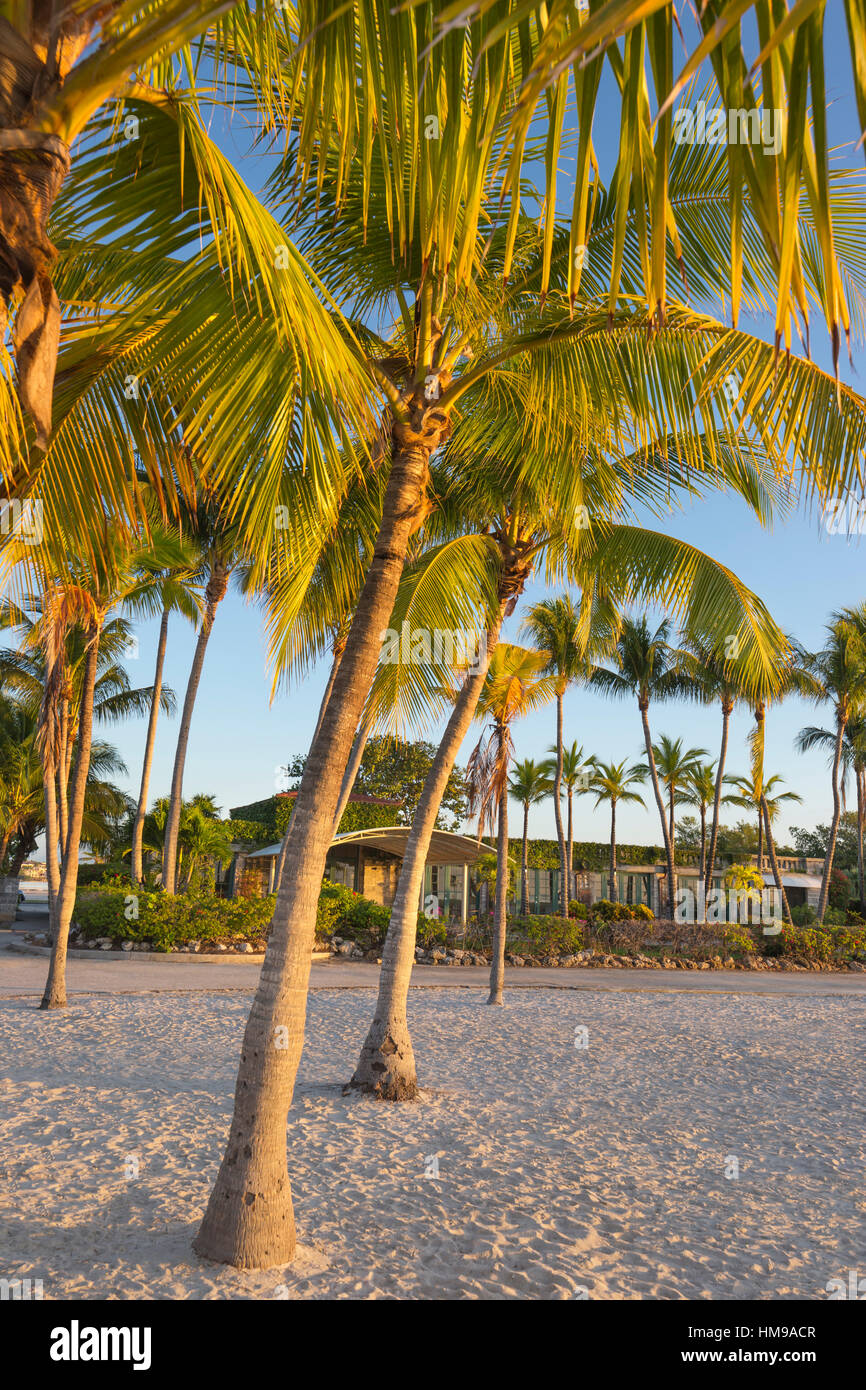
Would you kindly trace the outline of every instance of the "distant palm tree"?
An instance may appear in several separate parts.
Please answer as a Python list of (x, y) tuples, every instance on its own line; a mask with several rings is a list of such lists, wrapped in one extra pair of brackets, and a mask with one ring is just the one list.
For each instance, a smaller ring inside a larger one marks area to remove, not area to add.
[(866, 602), (855, 609), (846, 609), (834, 614), (827, 628), (828, 638), (826, 646), (808, 661), (808, 670), (818, 686), (817, 698), (832, 703), (836, 718), (836, 733), (831, 774), (833, 801), (833, 810), (818, 906), (818, 921), (822, 921), (826, 908), (841, 810), (839, 775), (847, 723), (852, 716), (862, 714), (866, 697)]
[(494, 936), (488, 1005), (501, 1005), (503, 992), (508, 880), (508, 770), (512, 753), (511, 726), (514, 720), (541, 706), (555, 696), (556, 686), (553, 676), (543, 674), (546, 661), (544, 654), (506, 643), (499, 643), (493, 653), (477, 707), (476, 718), (491, 721), (490, 734), (481, 738), (467, 761), (468, 815), (478, 814), (479, 840), (487, 823), (492, 832), (497, 821), (497, 868), (493, 926)]
[(716, 764), (712, 762), (697, 763), (688, 773), (678, 799), (681, 804), (695, 807), (699, 813), (700, 827), (699, 883), (705, 885), (707, 861), (706, 853), (707, 845), (707, 830), (706, 823), (708, 807), (714, 802), (716, 791)]
[(675, 897), (674, 855), (668, 819), (660, 785), (648, 716), (650, 702), (693, 693), (693, 683), (688, 672), (689, 662), (687, 653), (671, 645), (672, 626), (666, 618), (652, 632), (647, 617), (624, 620), (614, 656), (616, 668), (612, 670), (600, 667), (593, 672), (590, 683), (608, 694), (619, 697), (636, 696), (642, 722), (647, 763), (661, 825), (667, 865), (668, 912), (673, 912)]
[[(856, 715), (849, 718), (845, 730), (842, 749), (840, 791), (843, 810), (845, 806), (848, 772), (854, 773), (857, 807), (857, 818), (858, 890), (861, 903), (866, 899), (866, 887), (864, 883), (864, 821), (866, 817), (866, 716)], [(830, 755), (831, 766), (835, 755), (836, 734), (830, 730), (810, 726), (801, 730), (794, 741), (797, 752), (804, 753), (816, 747), (826, 748)]]
[(790, 909), (779, 870), (772, 831), (772, 826), (777, 819), (784, 802), (801, 802), (802, 798), (797, 793), (777, 791), (784, 781), (780, 775), (764, 777), (762, 764), (759, 768), (753, 763), (752, 772), (747, 776), (728, 775), (725, 779), (735, 790), (724, 799), (756, 814), (758, 831), (757, 868), (759, 874), (763, 873), (763, 840), (765, 835), (775, 885), (781, 900), (785, 920), (791, 921)]
[(700, 760), (708, 756), (708, 749), (683, 749), (683, 738), (672, 739), (666, 735), (661, 735), (658, 743), (653, 744), (653, 755), (658, 774), (667, 791), (668, 801), (668, 827), (671, 846), (675, 852), (675, 804), (681, 800), (680, 791), (688, 784), (700, 765)]
[(626, 768), (627, 759), (619, 763), (596, 762), (591, 777), (590, 788), (596, 795), (596, 808), (605, 802), (611, 805), (611, 818), (609, 873), (609, 899), (613, 902), (617, 901), (616, 805), (621, 802), (645, 806), (644, 798), (632, 788), (646, 780), (647, 768), (642, 763)]
[(511, 796), (523, 805), (523, 825), (521, 867), (521, 896), (520, 913), (525, 916), (528, 912), (528, 877), (527, 864), (529, 812), (532, 805), (537, 804), (550, 794), (551, 786), (547, 763), (535, 763), (531, 758), (515, 764), (509, 782), (509, 789)]
[[(583, 748), (575, 741), (563, 750), (563, 766), (562, 781), (567, 797), (567, 826), (566, 830), (567, 848), (566, 858), (568, 871), (567, 899), (571, 900), (573, 889), (574, 868), (573, 859), (573, 802), (575, 793), (580, 794), (589, 791), (589, 780), (594, 760), (593, 755), (585, 755)], [(547, 760), (544, 765), (548, 770), (548, 775), (552, 777), (556, 761)], [(557, 749), (553, 745), (548, 751), (555, 754)]]

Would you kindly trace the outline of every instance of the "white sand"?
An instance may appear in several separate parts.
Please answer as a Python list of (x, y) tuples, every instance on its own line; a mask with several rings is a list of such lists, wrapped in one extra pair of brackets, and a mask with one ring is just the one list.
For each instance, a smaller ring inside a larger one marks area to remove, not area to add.
[[(863, 1134), (866, 1094), (862, 1058), (865, 999), (546, 991), (513, 991), (504, 1010), (484, 1008), (482, 991), (413, 991), (410, 1011), (422, 1081), (431, 1087), (420, 1104), (396, 1107), (341, 1095), (372, 1009), (370, 990), (316, 991), (311, 996), (307, 1045), (287, 1131), (301, 1251), (289, 1269), (249, 1275), (195, 1260), (189, 1247), (222, 1151), (248, 997), (220, 993), (78, 996), (68, 1014), (40, 1014), (31, 998), (0, 1002), (0, 1275), (43, 1279), (45, 1298), (379, 1298), (575, 1298), (584, 1287), (592, 1298), (825, 1298), (828, 1279), (866, 1266)], [(589, 1028), (589, 1050), (573, 1047), (577, 1025)], [(740, 1178), (724, 1179), (727, 1155), (739, 1158)], [(140, 1176), (125, 1178), (126, 1155), (138, 1156)], [(440, 1179), (425, 1178), (425, 1160), (438, 1156)]]

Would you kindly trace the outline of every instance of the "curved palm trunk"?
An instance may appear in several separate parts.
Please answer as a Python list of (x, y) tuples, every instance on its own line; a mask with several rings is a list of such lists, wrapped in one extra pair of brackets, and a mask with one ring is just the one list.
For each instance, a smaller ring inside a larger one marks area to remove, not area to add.
[(132, 836), (131, 864), (132, 878), (137, 883), (143, 882), (143, 834), (158, 717), (162, 691), (163, 670), (167, 641), (169, 610), (164, 608), (161, 619), (153, 686), (153, 692), (144, 752), (139, 796)]
[(348, 804), (359, 771), (366, 745), (370, 735), (372, 724), (368, 721), (359, 729), (352, 747), (350, 758), (345, 771), (341, 788), (339, 802), (335, 813), (333, 835), (339, 834), (339, 827)]
[(60, 887), (60, 871), (58, 857), (58, 828), (56, 787), (57, 781), (53, 767), (46, 767), (43, 763), (43, 791), (45, 807), (45, 836), (46, 868), (49, 902), (49, 922), (52, 941), (56, 939), (57, 929), (57, 905)]
[(96, 679), (100, 632), (95, 623), (90, 630), (80, 710), (77, 754), (70, 795), (68, 833), (60, 880), (56, 914), (57, 918), (47, 981), (40, 1007), (45, 1010), (66, 1007), (65, 968), (69, 929), (74, 908), (77, 884), (79, 852), (87, 779), (89, 773), (92, 738), (94, 694)]
[(780, 895), (783, 917), (785, 921), (790, 923), (792, 919), (788, 902), (781, 876), (777, 859), (768, 806), (765, 796), (761, 796), (761, 808), (765, 829), (768, 855), (776, 889)]
[(521, 899), (520, 914), (525, 917), (528, 913), (528, 865), (527, 861), (528, 851), (529, 801), (525, 801), (524, 805), (521, 862)]
[(563, 774), (564, 754), (563, 732), (564, 714), (564, 695), (560, 691), (556, 697), (557, 718), (556, 727), (556, 741), (557, 759), (554, 786), (554, 799), (555, 819), (559, 849), (560, 865), (559, 914), (563, 919), (568, 917), (567, 850), (561, 810), (561, 794)]
[(643, 700), (639, 701), (647, 759), (656, 803), (660, 818), (666, 857), (666, 871), (668, 894), (668, 911), (672, 919), (675, 906), (674, 860), (671, 840), (668, 827), (668, 820), (657, 772), (648, 717), (648, 705)]
[[(417, 1093), (416, 1067), (407, 1020), (407, 1002), (415, 951), (418, 905), (426, 862), (440, 804), (460, 748), (474, 716), (490, 660), (498, 640), (502, 615), (487, 632), (485, 654), (475, 671), (464, 680), (425, 783), (408, 838), (383, 951), (376, 1010), (349, 1086), (391, 1100), (407, 1100)], [(528, 804), (524, 820), (524, 837), (528, 826)]]
[(295, 1230), (286, 1149), (286, 1120), (303, 1045), (306, 1002), (321, 882), (344, 770), (377, 664), (381, 633), (390, 619), (411, 534), (423, 522), (429, 457), (439, 439), (395, 424), (391, 468), (373, 557), (358, 603), (335, 684), (320, 730), (311, 748), (295, 804), (294, 821), (265, 957), (243, 1041), (227, 1148), (194, 1247), (199, 1255), (245, 1268), (270, 1267), (291, 1260), (295, 1249)]
[(759, 801), (758, 808), (757, 839), (757, 869), (759, 873), (763, 873), (763, 820), (761, 806)]
[(497, 853), (496, 896), (494, 909), (492, 954), (490, 980), (490, 991), (486, 1004), (491, 1005), (503, 1005), (503, 997), (505, 953), (507, 922), (508, 859), (509, 842), (508, 835), (507, 792), (503, 792), (499, 801)]
[(59, 827), (59, 841), (64, 850), (67, 842), (68, 828), (68, 794), (69, 758), (71, 754), (69, 720), (69, 701), (65, 699), (61, 700), (60, 720), (60, 752), (58, 774), (58, 795), (57, 800)]
[(183, 707), (174, 763), (169, 808), (165, 826), (162, 874), (163, 891), (173, 895), (176, 891), (178, 868), (178, 840), (182, 803), (183, 777), (192, 717), (206, 651), (217, 609), (227, 590), (228, 571), (217, 561), (212, 564), (205, 592), (206, 608), (195, 650)]
[(720, 810), (730, 717), (733, 708), (730, 702), (722, 701), (722, 712), (723, 716), (722, 733), (715, 788), (711, 834), (704, 881), (705, 897), (710, 893), (715, 863), (720, 821)]
[(611, 799), (611, 826), (609, 872), (609, 893), (610, 901), (615, 903), (617, 899), (617, 885), (616, 881), (617, 863), (616, 840), (616, 798)]
[(839, 769), (841, 760), (846, 721), (841, 713), (837, 713), (837, 731), (832, 770), (833, 813), (827, 850), (822, 877), (817, 916), (818, 922), (822, 922), (828, 901), (830, 876), (832, 871), (838, 827), (841, 814), (841, 802), (839, 784)]

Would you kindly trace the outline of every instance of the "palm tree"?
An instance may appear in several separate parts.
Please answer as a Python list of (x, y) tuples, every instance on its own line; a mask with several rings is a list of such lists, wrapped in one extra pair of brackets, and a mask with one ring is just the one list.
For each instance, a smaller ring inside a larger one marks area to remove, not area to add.
[(668, 798), (668, 828), (671, 847), (675, 852), (675, 804), (682, 799), (680, 794), (683, 788), (689, 785), (700, 764), (700, 760), (709, 755), (706, 749), (683, 749), (682, 738), (671, 739), (668, 735), (661, 735), (658, 744), (653, 744), (652, 752), (657, 772), (666, 790)]
[[(571, 315), (569, 301), (574, 285), (566, 236), (559, 236), (552, 217), (545, 226), (541, 266), (524, 271), (538, 241), (517, 196), (502, 199), (490, 176), (500, 157), (505, 115), (543, 36), (528, 25), (518, 60), (511, 45), (495, 42), (476, 12), (432, 47), (430, 10), (414, 6), (373, 26), (358, 23), (357, 7), (348, 4), (323, 25), (305, 13), (289, 24), (288, 91), (323, 94), (306, 103), (297, 145), (301, 166), (321, 174), (305, 184), (291, 151), (277, 184), (277, 196), (293, 197), (304, 252), (326, 283), (339, 284), (363, 321), (369, 373), (388, 402), (383, 438), (391, 457), (379, 536), (324, 718), (311, 750), (299, 791), (270, 944), (270, 969), (264, 972), (246, 1031), (227, 1152), (195, 1247), (200, 1254), (233, 1262), (292, 1257), (294, 1233), (280, 1117), (289, 1105), (303, 1040), (304, 1008), (318, 892), (341, 784), (377, 664), (379, 636), (389, 622), (410, 540), (430, 513), (428, 482), (433, 456), (448, 434), (457, 402), (511, 357), (526, 353), (539, 395), (549, 387), (566, 344), (576, 345), (566, 374), (569, 396), (582, 395), (587, 359), (610, 371), (611, 326), (629, 321), (629, 350), (646, 337), (647, 315), (618, 307)], [(696, 389), (720, 401), (735, 353), (747, 369), (739, 410), (766, 421), (767, 391), (779, 403), (782, 375), (758, 371), (775, 357), (770, 347), (690, 321), (687, 345), (677, 308), (657, 331), (673, 355), (682, 350), (696, 371), (691, 386), (661, 381), (661, 391), (673, 421), (712, 417), (712, 411), (694, 409)], [(834, 483), (855, 473), (842, 436), (853, 436), (859, 409), (845, 392), (841, 423), (825, 434), (837, 467)], [(780, 409), (782, 451), (792, 450), (799, 467), (816, 468), (813, 440), (806, 450), (790, 414)], [(783, 391), (809, 380), (812, 396), (830, 402), (834, 386), (797, 361)], [(619, 193), (613, 279), (626, 291), (620, 233), (636, 225)], [(347, 128), (380, 133), (372, 144), (337, 138), (331, 98), (338, 91)], [(497, 274), (509, 281), (493, 320), (482, 291)], [(395, 302), (400, 308), (396, 332), (383, 339), (365, 327), (377, 312), (389, 323)], [(290, 1043), (273, 1066), (267, 1042), (275, 1025), (287, 1028)], [(588, 243), (601, 244), (600, 226), (588, 228), (585, 216), (577, 222)], [(455, 97), (453, 74), (461, 68), (472, 75)], [(419, 43), (425, 50), (425, 82), (416, 82)], [(709, 277), (731, 273), (717, 254)], [(700, 236), (701, 252), (712, 258), (714, 237)], [(751, 224), (752, 202), (733, 194)], [(585, 123), (583, 159), (590, 159), (589, 122)], [(668, 162), (653, 183), (665, 190)], [(544, 307), (534, 293), (550, 280)], [(679, 457), (678, 468), (693, 466), (694, 453)], [(401, 112), (400, 121), (382, 121), (382, 111)], [(585, 110), (592, 111), (595, 93), (587, 87)], [(617, 385), (629, 392), (626, 364)], [(463, 100), (461, 122), (454, 119), (454, 102)], [(530, 147), (521, 140), (519, 159), (531, 157)], [(643, 376), (639, 395), (654, 397)], [(447, 196), (429, 198), (429, 187), (445, 190)], [(505, 193), (520, 193), (516, 176)], [(709, 225), (711, 196), (703, 190)], [(484, 218), (487, 241), (476, 234)], [(822, 458), (822, 487), (829, 476)]]
[(699, 883), (705, 886), (707, 871), (707, 812), (710, 804), (715, 802), (716, 790), (716, 764), (712, 762), (701, 763), (697, 762), (688, 773), (679, 796), (679, 803), (692, 806), (698, 810), (700, 827)]
[(762, 875), (762, 844), (765, 835), (775, 885), (781, 901), (785, 921), (791, 921), (790, 910), (776, 856), (772, 827), (779, 815), (783, 803), (792, 801), (801, 802), (802, 798), (794, 792), (782, 792), (775, 789), (783, 784), (783, 778), (778, 775), (764, 777), (762, 764), (757, 764), (753, 758), (752, 772), (747, 776), (727, 776), (726, 780), (736, 790), (725, 798), (729, 802), (756, 813), (758, 833), (757, 872)]
[(817, 686), (816, 699), (831, 702), (835, 711), (836, 733), (831, 774), (833, 810), (817, 911), (818, 921), (822, 922), (826, 908), (841, 810), (839, 775), (847, 724), (852, 715), (862, 715), (866, 698), (866, 602), (855, 609), (846, 609), (834, 614), (827, 628), (828, 638), (826, 646), (808, 661), (808, 670)]
[(153, 697), (151, 701), (143, 758), (139, 793), (132, 833), (131, 860), (131, 876), (134, 882), (143, 882), (143, 831), (147, 805), (158, 717), (161, 700), (169, 620), (172, 612), (178, 612), (195, 625), (201, 616), (198, 587), (193, 580), (195, 561), (191, 552), (189, 568), (166, 571), (154, 577), (130, 602), (129, 606), (139, 617), (160, 615), (160, 622), (153, 685)]
[(538, 708), (556, 695), (556, 679), (546, 669), (548, 663), (545, 654), (501, 642), (493, 653), (476, 710), (476, 719), (492, 721), (487, 739), (483, 735), (467, 761), (468, 815), (478, 814), (479, 840), (486, 824), (497, 836), (497, 867), (489, 1005), (502, 1005), (507, 914), (508, 868), (508, 769), (512, 754), (511, 727), (514, 721)]
[(664, 700), (690, 691), (689, 677), (682, 669), (687, 660), (686, 653), (671, 646), (671, 622), (666, 619), (652, 632), (647, 617), (624, 620), (615, 655), (616, 669), (610, 670), (600, 667), (592, 675), (591, 683), (606, 693), (617, 697), (636, 696), (642, 722), (648, 770), (661, 823), (667, 868), (668, 911), (672, 913), (675, 900), (675, 873), (671, 824), (662, 796), (648, 714), (651, 700)]
[[(573, 860), (573, 802), (575, 793), (580, 794), (589, 791), (589, 779), (594, 760), (591, 755), (585, 755), (582, 747), (574, 740), (571, 745), (563, 749), (563, 768), (562, 781), (566, 791), (567, 803), (567, 826), (566, 831), (567, 849), (568, 885), (566, 890), (568, 901), (572, 898), (574, 869)], [(555, 764), (549, 761), (544, 764), (550, 777)], [(548, 751), (555, 755), (557, 747), (553, 746)]]
[[(849, 717), (846, 725), (842, 749), (841, 764), (840, 793), (843, 810), (845, 808), (848, 773), (853, 771), (857, 803), (858, 851), (858, 887), (861, 903), (866, 897), (864, 882), (863, 834), (866, 817), (866, 719), (862, 714)], [(831, 766), (835, 756), (836, 736), (834, 732), (810, 725), (800, 731), (795, 741), (797, 752), (805, 753), (816, 747), (822, 747), (828, 750)]]
[(632, 789), (645, 781), (647, 773), (646, 765), (640, 764), (626, 768), (627, 759), (618, 763), (607, 763), (597, 760), (590, 781), (590, 790), (596, 793), (596, 808), (607, 801), (611, 806), (611, 818), (609, 876), (609, 899), (613, 902), (617, 901), (616, 807), (618, 802), (645, 805), (642, 796)]
[(515, 765), (509, 781), (509, 793), (523, 806), (523, 827), (521, 861), (521, 895), (520, 912), (524, 917), (528, 912), (528, 871), (527, 862), (529, 814), (531, 806), (542, 801), (550, 794), (551, 786), (548, 763), (535, 763), (532, 759), (527, 759)]
[(560, 857), (560, 883), (559, 902), (560, 916), (568, 917), (569, 860), (561, 810), (564, 756), (563, 726), (565, 694), (570, 684), (586, 671), (588, 659), (584, 644), (579, 641), (580, 614), (571, 597), (565, 594), (552, 598), (543, 599), (530, 607), (523, 621), (522, 631), (547, 658), (545, 670), (555, 679), (556, 718), (555, 767), (553, 781), (554, 813)]

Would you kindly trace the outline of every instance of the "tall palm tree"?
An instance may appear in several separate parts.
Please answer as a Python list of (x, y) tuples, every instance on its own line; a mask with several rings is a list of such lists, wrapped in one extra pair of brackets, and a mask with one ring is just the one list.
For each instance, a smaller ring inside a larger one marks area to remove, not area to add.
[(645, 806), (642, 796), (634, 790), (635, 786), (644, 782), (648, 773), (645, 764), (637, 764), (627, 769), (627, 760), (617, 763), (605, 763), (599, 759), (595, 765), (590, 782), (590, 790), (596, 794), (596, 807), (609, 802), (611, 809), (610, 853), (609, 864), (609, 901), (617, 902), (616, 806), (620, 802)]
[[(843, 811), (845, 807), (848, 773), (853, 773), (855, 785), (857, 809), (856, 814), (857, 824), (858, 888), (861, 902), (865, 900), (863, 835), (866, 818), (866, 716), (854, 715), (848, 718), (842, 747), (840, 793)], [(798, 752), (805, 753), (816, 747), (823, 747), (829, 752), (831, 767), (835, 756), (836, 732), (812, 726), (801, 729), (795, 740), (795, 746)]]
[(551, 783), (547, 763), (537, 763), (530, 759), (515, 764), (509, 780), (509, 793), (523, 807), (523, 826), (521, 856), (521, 890), (520, 913), (525, 916), (528, 912), (528, 868), (527, 864), (529, 813), (532, 806), (542, 801), (551, 793)]
[(866, 602), (855, 609), (846, 609), (834, 614), (827, 628), (827, 644), (808, 663), (808, 671), (817, 686), (816, 698), (831, 703), (835, 712), (835, 740), (831, 773), (833, 809), (817, 913), (820, 923), (826, 910), (838, 828), (842, 810), (839, 776), (847, 724), (852, 715), (860, 717), (866, 707)]
[[(594, 760), (593, 756), (585, 754), (583, 748), (574, 740), (571, 744), (563, 749), (563, 764), (562, 783), (566, 790), (567, 812), (566, 834), (567, 846), (566, 859), (568, 870), (567, 898), (571, 900), (573, 888), (574, 865), (573, 846), (574, 842), (573, 827), (573, 803), (575, 794), (586, 793), (589, 789), (589, 779)], [(549, 761), (544, 764), (548, 771), (548, 776), (552, 775), (555, 764)], [(548, 751), (555, 755), (557, 750), (553, 745)]]
[(668, 909), (672, 913), (675, 900), (675, 880), (674, 857), (670, 820), (663, 800), (649, 720), (649, 707), (652, 700), (664, 700), (690, 691), (690, 678), (682, 669), (687, 660), (687, 654), (671, 645), (672, 626), (668, 619), (663, 620), (653, 632), (646, 617), (625, 619), (615, 653), (616, 668), (612, 670), (600, 667), (593, 674), (591, 683), (605, 693), (618, 697), (636, 696), (643, 728), (647, 768), (652, 785), (661, 826), (666, 857)]
[(508, 770), (512, 755), (511, 727), (515, 719), (523, 717), (556, 696), (556, 678), (548, 672), (546, 654), (500, 642), (493, 653), (476, 710), (476, 718), (491, 721), (488, 736), (481, 738), (467, 761), (468, 815), (478, 814), (479, 839), (486, 824), (497, 837), (497, 869), (494, 913), (489, 1005), (501, 1005), (503, 1001), (508, 879)]
[(671, 847), (675, 852), (675, 806), (680, 799), (682, 790), (689, 785), (700, 764), (700, 760), (708, 755), (707, 749), (684, 749), (682, 738), (671, 739), (668, 735), (661, 735), (657, 744), (653, 744), (652, 751), (657, 773), (668, 795), (668, 828)]
[(715, 802), (716, 788), (716, 764), (712, 762), (697, 762), (687, 775), (679, 796), (681, 804), (692, 806), (698, 810), (700, 829), (699, 884), (706, 885), (707, 857), (707, 812), (710, 805)]
[(728, 775), (725, 780), (736, 790), (727, 796), (726, 800), (745, 809), (750, 809), (756, 814), (758, 833), (757, 868), (759, 874), (763, 873), (762, 858), (763, 854), (762, 845), (765, 836), (774, 882), (782, 905), (783, 915), (786, 921), (791, 921), (790, 910), (777, 860), (772, 828), (785, 802), (801, 802), (802, 798), (794, 792), (783, 792), (776, 789), (784, 783), (780, 775), (764, 776), (762, 762), (759, 766), (753, 758), (753, 765), (749, 776)]
[[(378, 311), (386, 323), (399, 305), (398, 328), (386, 338), (366, 335), (369, 374), (387, 401), (384, 442), (391, 461), (378, 540), (324, 719), (310, 752), (296, 805), (270, 943), (270, 968), (263, 972), (245, 1036), (227, 1152), (195, 1247), (203, 1256), (243, 1263), (268, 1253), (272, 1260), (291, 1258), (294, 1232), (280, 1120), (290, 1102), (303, 1040), (304, 1010), (318, 891), (342, 780), (377, 664), (379, 636), (388, 623), (411, 538), (430, 513), (430, 462), (452, 426), (455, 405), (507, 358), (526, 353), (540, 393), (549, 388), (561, 348), (576, 344), (568, 371), (568, 395), (582, 394), (588, 358), (610, 370), (611, 326), (629, 318), (629, 351), (646, 338), (647, 315), (618, 307), (571, 315), (574, 284), (566, 235), (559, 236), (552, 217), (545, 225), (541, 266), (525, 273), (527, 244), (535, 254), (536, 230), (523, 215), (516, 175), (503, 198), (494, 178), (512, 98), (544, 36), (527, 24), (520, 50), (495, 38), (476, 11), (431, 47), (432, 12), (414, 5), (370, 27), (349, 4), (323, 24), (306, 9), (290, 22), (287, 90), (322, 95), (306, 102), (297, 141), (301, 166), (317, 174), (305, 184), (291, 152), (280, 175), (277, 196), (294, 197), (303, 251), (326, 283), (339, 284), (366, 326)], [(782, 373), (772, 376), (773, 348), (690, 321), (689, 335), (680, 333), (680, 310), (672, 307), (657, 331), (669, 352), (687, 355), (698, 375), (657, 397), (642, 376), (639, 395), (665, 401), (672, 420), (712, 418), (712, 410), (695, 410), (695, 390), (721, 403), (734, 354), (749, 362), (738, 408), (746, 418), (767, 420), (767, 392), (780, 404)], [(836, 467), (832, 486), (856, 472), (843, 443), (860, 411), (843, 391), (842, 423), (824, 432)], [(605, 207), (617, 202), (614, 280), (625, 292), (633, 243), (624, 259), (617, 245), (645, 215), (630, 218), (618, 193)], [(805, 448), (790, 413), (781, 409), (778, 448), (793, 451), (797, 466), (814, 470), (817, 451)], [(494, 333), (488, 307), (473, 314), (495, 273), (508, 281)], [(705, 268), (716, 239), (708, 230), (717, 213), (705, 188), (705, 220), (694, 261)], [(287, 1029), (290, 1043), (273, 1066), (267, 1042), (276, 1023)], [(811, 373), (811, 394), (829, 402), (834, 386)], [(601, 249), (600, 229), (582, 219), (580, 239)], [(716, 253), (709, 278), (729, 276), (731, 267)], [(344, 139), (348, 128), (379, 134), (374, 141)], [(796, 362), (789, 381), (802, 383), (812, 368)], [(751, 225), (751, 201), (733, 193), (738, 209)], [(425, 54), (425, 81), (417, 82), (419, 43)], [(520, 141), (519, 160), (534, 158), (530, 142)], [(332, 121), (335, 98), (349, 126)], [(582, 158), (592, 161), (588, 120)], [(596, 91), (587, 87), (584, 110), (591, 113)], [(687, 449), (677, 464), (688, 469), (695, 461)], [(399, 121), (382, 121), (382, 111), (402, 113)], [(448, 196), (429, 198), (429, 187), (445, 190)], [(626, 364), (618, 385), (630, 389)], [(472, 74), (455, 87), (457, 70)], [(656, 186), (666, 188), (667, 162)], [(822, 457), (821, 487), (830, 477)], [(549, 281), (547, 298), (534, 296)]]
[(580, 612), (569, 594), (563, 594), (556, 597), (543, 599), (531, 606), (524, 617), (522, 631), (537, 648), (545, 652), (547, 657), (546, 671), (555, 680), (556, 718), (555, 764), (553, 780), (553, 800), (560, 861), (560, 877), (559, 908), (561, 916), (567, 917), (569, 869), (566, 834), (563, 826), (561, 805), (564, 755), (564, 698), (568, 687), (584, 673), (589, 663), (585, 645), (579, 638)]

